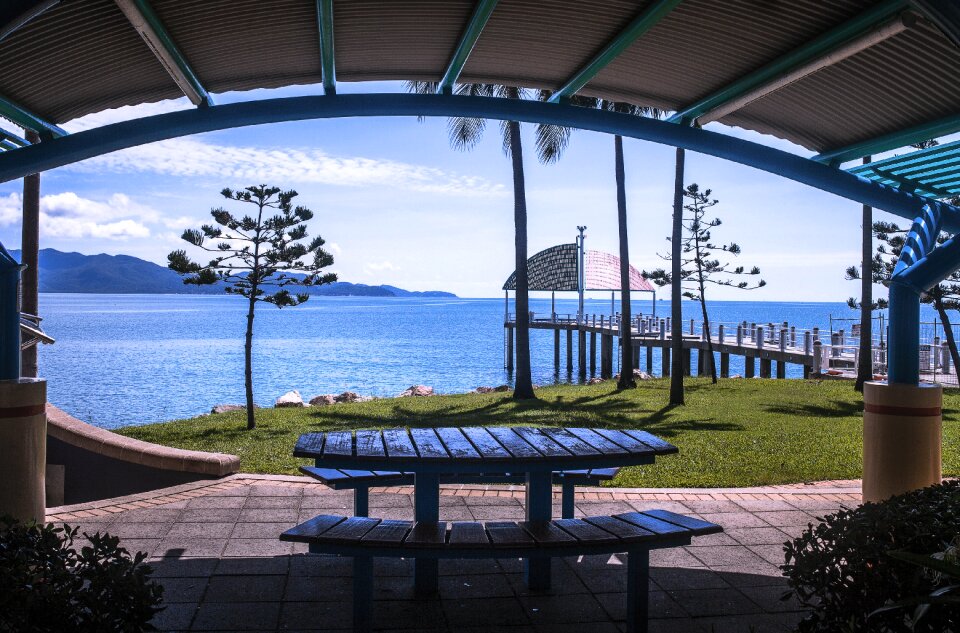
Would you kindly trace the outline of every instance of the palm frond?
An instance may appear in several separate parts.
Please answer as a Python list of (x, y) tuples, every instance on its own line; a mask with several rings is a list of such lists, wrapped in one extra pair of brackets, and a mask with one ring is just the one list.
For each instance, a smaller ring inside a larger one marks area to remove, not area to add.
[(448, 132), (450, 144), (454, 149), (463, 150), (468, 150), (473, 148), (481, 139), (486, 125), (486, 119), (463, 117), (451, 117), (448, 121)]
[(559, 159), (569, 144), (572, 132), (571, 128), (557, 125), (539, 124), (535, 127), (535, 139), (537, 154), (541, 163), (547, 164), (555, 162)]

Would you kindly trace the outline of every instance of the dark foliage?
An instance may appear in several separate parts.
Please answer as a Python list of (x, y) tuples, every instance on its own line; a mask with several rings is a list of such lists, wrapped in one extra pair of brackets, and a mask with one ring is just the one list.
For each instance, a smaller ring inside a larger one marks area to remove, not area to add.
[(960, 481), (951, 481), (894, 497), (881, 503), (871, 503), (824, 517), (819, 525), (810, 527), (799, 537), (785, 544), (785, 564), (782, 568), (792, 591), (802, 605), (812, 610), (798, 629), (803, 633), (895, 633), (913, 631), (924, 633), (956, 633), (960, 624), (960, 612), (954, 604), (933, 609), (919, 622), (911, 621), (910, 614), (903, 611), (888, 611), (875, 614), (867, 623), (870, 614), (886, 606), (930, 594), (951, 581), (889, 554), (892, 550), (927, 556), (943, 551), (960, 531)]
[(85, 535), (91, 542), (78, 550), (72, 545), (78, 528), (23, 524), (4, 517), (0, 522), (0, 632), (102, 633), (151, 631), (156, 629), (148, 624), (161, 607), (162, 587), (150, 579), (151, 569), (144, 562), (147, 554), (139, 552), (132, 556), (120, 546), (118, 538), (107, 534)]

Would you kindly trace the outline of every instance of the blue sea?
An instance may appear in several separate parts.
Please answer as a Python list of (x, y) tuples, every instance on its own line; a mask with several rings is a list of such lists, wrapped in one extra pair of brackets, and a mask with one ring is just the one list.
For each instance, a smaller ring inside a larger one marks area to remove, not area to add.
[[(43, 294), (40, 299), (43, 327), (57, 342), (40, 349), (40, 374), (48, 380), (48, 400), (79, 418), (106, 429), (194, 416), (209, 411), (214, 404), (243, 402), (243, 338), (246, 308), (243, 299), (230, 296)], [(258, 404), (269, 407), (280, 394), (295, 388), (307, 399), (318, 394), (354, 391), (363, 395), (392, 396), (415, 384), (431, 385), (438, 393), (455, 393), (512, 382), (504, 366), (504, 299), (312, 297), (305, 305), (280, 310), (262, 303), (256, 311), (253, 364), (255, 397)], [(830, 317), (854, 318), (857, 314), (842, 303), (712, 302), (712, 322), (789, 322), (800, 328), (820, 327), (828, 330)], [(553, 332), (532, 330), (533, 381), (538, 385), (577, 379), (566, 372), (564, 350), (560, 375), (553, 373)], [(587, 313), (610, 314), (610, 297), (586, 301)], [(531, 299), (531, 309), (542, 316), (550, 314), (550, 297)], [(576, 299), (557, 299), (557, 313), (576, 313)], [(684, 303), (685, 318), (700, 318), (698, 303)], [(634, 300), (634, 312), (652, 313), (652, 302)], [(669, 315), (669, 301), (658, 301), (657, 313)], [(742, 373), (742, 362), (731, 358), (731, 373)], [(800, 367), (792, 367), (790, 376), (800, 376)], [(659, 353), (654, 372), (659, 375)]]

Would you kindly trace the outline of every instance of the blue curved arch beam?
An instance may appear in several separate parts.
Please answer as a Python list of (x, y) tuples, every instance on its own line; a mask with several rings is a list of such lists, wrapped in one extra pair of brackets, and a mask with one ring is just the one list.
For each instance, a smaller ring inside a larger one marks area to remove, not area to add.
[(569, 105), (495, 98), (434, 94), (355, 94), (282, 98), (220, 105), (157, 115), (95, 128), (0, 154), (0, 183), (122, 149), (187, 135), (253, 125), (303, 120), (356, 117), (421, 116), (462, 116), (560, 125), (612, 134), (674, 146), (725, 159), (772, 173), (911, 220), (921, 215), (924, 205), (930, 203), (939, 206), (944, 229), (960, 233), (960, 209), (890, 187), (802, 157), (756, 143), (705, 130), (672, 124), (664, 121)]

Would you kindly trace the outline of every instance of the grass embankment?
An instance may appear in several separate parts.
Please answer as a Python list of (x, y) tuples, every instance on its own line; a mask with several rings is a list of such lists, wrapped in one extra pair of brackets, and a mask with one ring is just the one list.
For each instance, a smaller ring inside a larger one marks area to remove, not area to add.
[[(302, 409), (262, 409), (257, 412), (258, 429), (247, 432), (243, 411), (119, 430), (124, 435), (173, 447), (239, 454), (243, 472), (294, 474), (304, 461), (291, 457), (293, 445), (301, 432), (403, 426), (531, 425), (641, 427), (679, 446), (680, 454), (659, 459), (655, 465), (623, 469), (613, 484), (621, 486), (658, 487), (712, 487), (745, 486), (860, 477), (861, 471), (862, 400), (851, 382), (786, 380), (722, 380), (717, 386), (704, 379), (687, 379), (686, 406), (668, 407), (669, 380), (659, 379), (640, 383), (638, 389), (618, 392), (612, 381), (592, 386), (554, 386), (538, 389), (538, 401), (514, 402), (508, 393), (458, 395), (394, 399)], [(948, 391), (944, 397), (944, 475), (960, 476), (960, 391)]]

